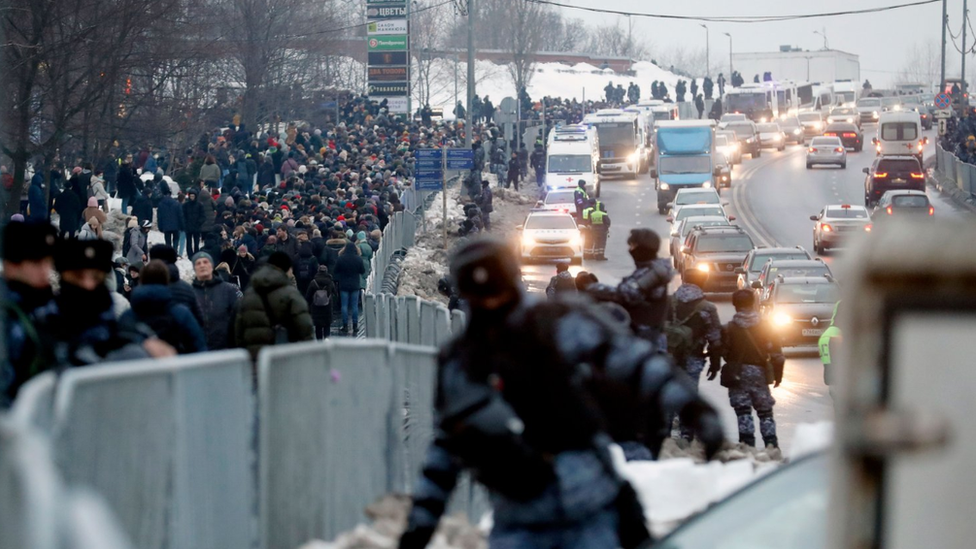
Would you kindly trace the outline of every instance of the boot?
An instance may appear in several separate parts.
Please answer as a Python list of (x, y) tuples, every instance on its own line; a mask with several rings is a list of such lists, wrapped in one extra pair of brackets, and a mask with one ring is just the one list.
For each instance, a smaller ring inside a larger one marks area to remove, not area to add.
[(359, 329), (358, 325), (358, 321), (354, 321), (352, 330), (351, 335), (355, 337), (356, 335), (357, 337)]
[(343, 334), (348, 335), (352, 333), (351, 330), (350, 325), (348, 324), (344, 324), (342, 331)]

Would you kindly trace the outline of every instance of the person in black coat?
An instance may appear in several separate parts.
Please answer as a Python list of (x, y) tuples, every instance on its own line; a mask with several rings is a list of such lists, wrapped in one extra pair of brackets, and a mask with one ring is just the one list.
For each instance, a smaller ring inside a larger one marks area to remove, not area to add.
[(132, 214), (136, 217), (141, 225), (144, 221), (148, 221), (151, 223), (153, 220), (153, 206), (150, 197), (150, 192), (147, 191), (136, 195), (132, 205)]
[(197, 199), (199, 190), (191, 188), (186, 192), (186, 199), (182, 206), (182, 210), (185, 230), (187, 238), (187, 249), (188, 257), (192, 257), (200, 250), (202, 229), (205, 219), (205, 214), (204, 207)]
[(365, 265), (355, 244), (350, 242), (345, 245), (337, 261), (334, 276), (338, 286), (343, 326), (343, 332), (350, 332), (349, 319), (350, 315), (353, 322), (350, 333), (355, 334), (358, 330), (359, 298), (362, 276), (366, 273)]
[(185, 223), (182, 206), (171, 196), (170, 189), (166, 186), (157, 209), (157, 218), (159, 230), (164, 233), (165, 245), (175, 247), (179, 244), (179, 233), (185, 229)]
[(240, 290), (230, 283), (225, 282), (214, 276), (214, 269), (213, 258), (204, 252), (199, 252), (193, 257), (195, 278), (193, 284), (193, 290), (203, 317), (202, 325), (209, 350), (220, 350), (229, 348), (233, 346), (232, 331), (239, 302), (243, 295)]
[(59, 224), (61, 237), (72, 236), (80, 230), (81, 226), (81, 217), (83, 209), (82, 204), (78, 198), (77, 194), (70, 190), (64, 190), (56, 199), (54, 207), (55, 211), (59, 214), (60, 220)]
[(176, 263), (178, 257), (176, 251), (172, 246), (160, 245), (155, 245), (150, 248), (150, 258), (162, 260), (167, 265), (170, 276), (170, 281), (169, 288), (171, 292), (173, 301), (185, 305), (191, 312), (196, 320), (203, 326), (203, 316), (192, 288), (189, 284), (181, 279), (180, 273)]
[(326, 265), (320, 265), (314, 279), (310, 283), (305, 293), (305, 298), (308, 303), (315, 327), (316, 339), (326, 339), (330, 335), (332, 319), (333, 302), (336, 295), (336, 289), (334, 281)]
[(122, 210), (123, 214), (128, 214), (128, 208), (133, 200), (138, 196), (138, 176), (132, 163), (132, 155), (130, 154), (125, 157), (124, 161), (120, 164), (117, 177), (117, 192), (118, 196), (122, 201)]
[(159, 338), (173, 346), (180, 355), (208, 351), (203, 331), (199, 323), (186, 306), (174, 300), (169, 284), (169, 269), (162, 261), (152, 260), (142, 269), (140, 277), (142, 284), (133, 290), (130, 299), (132, 307), (123, 314), (122, 322), (141, 322), (149, 326)]

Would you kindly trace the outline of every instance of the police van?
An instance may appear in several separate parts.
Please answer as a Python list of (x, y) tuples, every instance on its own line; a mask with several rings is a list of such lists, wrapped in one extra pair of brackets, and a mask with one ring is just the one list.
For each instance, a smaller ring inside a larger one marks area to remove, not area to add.
[(575, 188), (580, 180), (585, 181), (587, 193), (598, 197), (600, 192), (600, 176), (597, 170), (600, 159), (599, 138), (595, 129), (582, 125), (569, 125), (555, 128), (549, 135), (547, 143), (547, 150), (545, 183), (547, 192), (558, 189)]

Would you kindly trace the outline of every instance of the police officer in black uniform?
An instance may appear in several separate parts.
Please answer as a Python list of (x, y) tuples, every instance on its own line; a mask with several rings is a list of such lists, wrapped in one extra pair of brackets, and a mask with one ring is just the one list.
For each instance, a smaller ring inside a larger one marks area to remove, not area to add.
[(607, 453), (608, 436), (621, 420), (639, 424), (638, 431), (659, 428), (672, 410), (693, 426), (711, 454), (723, 441), (717, 412), (699, 398), (691, 383), (647, 342), (634, 337), (605, 316), (601, 309), (580, 300), (559, 300), (530, 304), (521, 285), (518, 261), (509, 244), (481, 237), (462, 246), (451, 261), (451, 276), (470, 310), (469, 323), (464, 333), (440, 353), (436, 399), (437, 421), (435, 438), (428, 451), (400, 549), (418, 549), (427, 546), (462, 469), (469, 469), (492, 494), (494, 524), (488, 544), (492, 547), (541, 547), (582, 549), (633, 548), (649, 539), (633, 491), (617, 476)]

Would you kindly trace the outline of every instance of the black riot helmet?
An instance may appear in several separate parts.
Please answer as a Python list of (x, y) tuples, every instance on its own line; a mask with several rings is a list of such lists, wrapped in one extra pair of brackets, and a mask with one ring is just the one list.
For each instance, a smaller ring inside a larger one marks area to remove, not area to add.
[(451, 259), (450, 270), (453, 284), (459, 291), (462, 297), (489, 297), (502, 295), (512, 290), (517, 295), (521, 295), (521, 288), (519, 262), (511, 246), (503, 241), (489, 237), (471, 240), (456, 251)]
[(638, 262), (650, 261), (656, 259), (661, 245), (661, 241), (659, 235), (653, 230), (646, 228), (631, 229), (627, 242), (630, 249), (630, 253), (634, 260)]

